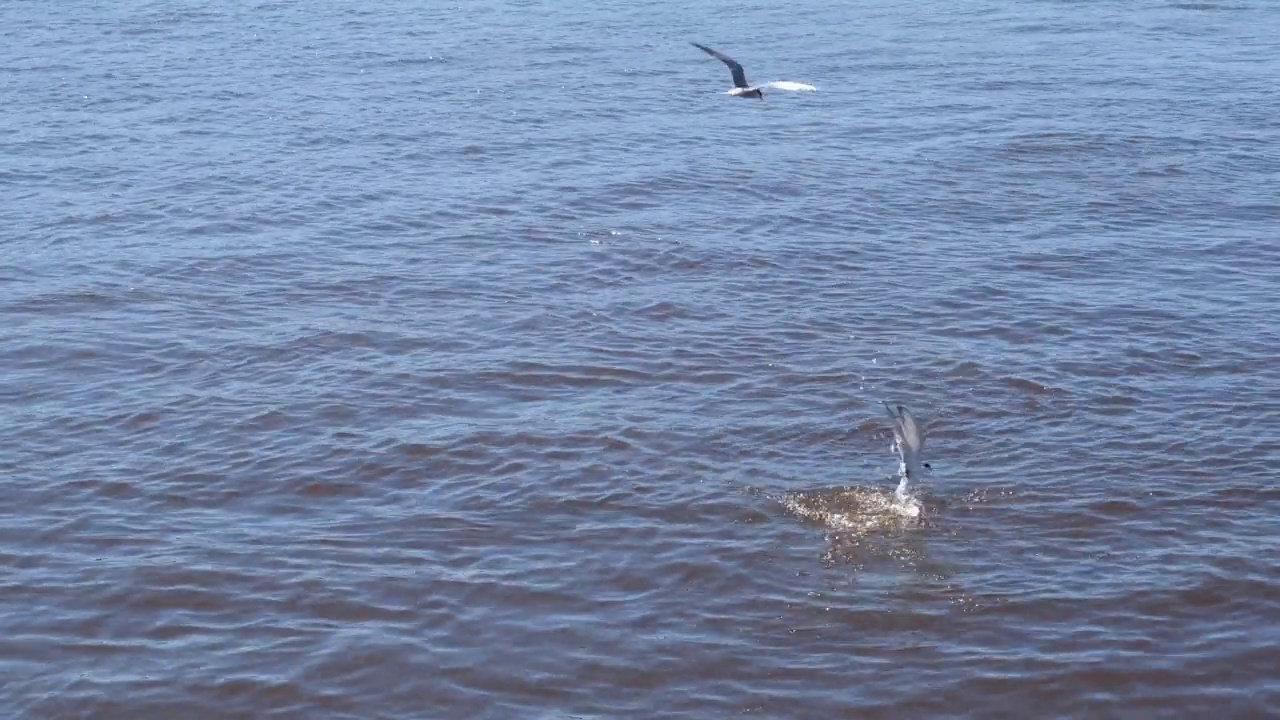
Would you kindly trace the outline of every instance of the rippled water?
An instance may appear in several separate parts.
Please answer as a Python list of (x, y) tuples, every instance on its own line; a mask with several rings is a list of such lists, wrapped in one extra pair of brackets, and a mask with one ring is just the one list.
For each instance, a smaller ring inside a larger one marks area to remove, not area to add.
[[(1025, 717), (1259, 717), (1280, 714), (1280, 485), (1280, 285), (1280, 7), (1268, 2), (815, 3), (321, 3), (11, 2), (0, 5), (0, 188), (0, 477), (0, 716), (22, 718)], [(892, 491), (896, 464), (881, 400), (906, 403), (927, 426), (926, 521), (854, 532), (793, 513), (778, 499)], [(731, 99), (727, 69), (688, 43), (704, 42), (738, 58), (752, 80), (812, 82), (819, 91)]]

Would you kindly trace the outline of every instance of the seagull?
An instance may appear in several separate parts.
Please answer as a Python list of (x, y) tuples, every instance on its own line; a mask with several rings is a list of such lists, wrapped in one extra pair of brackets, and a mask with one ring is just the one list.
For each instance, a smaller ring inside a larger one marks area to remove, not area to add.
[(691, 43), (696, 47), (725, 63), (731, 71), (735, 87), (727, 93), (738, 97), (763, 99), (763, 88), (767, 87), (788, 90), (817, 90), (814, 86), (801, 83), (785, 81), (770, 82), (760, 86), (752, 86), (748, 84), (743, 67), (730, 57), (711, 48), (697, 43)]

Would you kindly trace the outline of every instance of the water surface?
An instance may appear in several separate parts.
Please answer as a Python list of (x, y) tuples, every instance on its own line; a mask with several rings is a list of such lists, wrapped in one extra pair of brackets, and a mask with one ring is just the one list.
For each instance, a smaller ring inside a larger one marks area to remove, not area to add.
[[(1275, 470), (1280, 429), (1280, 203), (1280, 9), (1267, 2), (779, 3), (343, 3), (132, 2), (6, 3), (0, 10), (0, 214), (0, 565), (0, 716), (20, 718), (236, 718), (975, 717), (1257, 717), (1280, 714), (1280, 495)], [(931, 471), (921, 489), (929, 522), (854, 533), (795, 516), (776, 497), (894, 487), (896, 460), (881, 400), (904, 402), (926, 423)], [(729, 73), (690, 40), (733, 54), (753, 79), (812, 82), (819, 92), (728, 98)]]

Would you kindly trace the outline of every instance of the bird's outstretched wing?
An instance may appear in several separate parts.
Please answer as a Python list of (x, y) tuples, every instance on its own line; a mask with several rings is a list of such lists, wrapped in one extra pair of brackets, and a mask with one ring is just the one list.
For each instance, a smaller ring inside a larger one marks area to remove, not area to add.
[(731, 58), (713, 49), (697, 43), (691, 43), (695, 46), (726, 64), (731, 70), (735, 87), (742, 88), (748, 88), (749, 86), (745, 77), (745, 71), (741, 65)]

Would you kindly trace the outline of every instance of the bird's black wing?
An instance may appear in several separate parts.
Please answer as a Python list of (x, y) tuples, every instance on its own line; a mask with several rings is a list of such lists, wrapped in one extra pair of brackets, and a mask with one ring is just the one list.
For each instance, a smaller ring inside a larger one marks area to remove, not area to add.
[(731, 70), (735, 87), (744, 88), (749, 87), (745, 77), (745, 71), (741, 65), (731, 58), (713, 49), (697, 43), (691, 43), (700, 49), (725, 63)]

